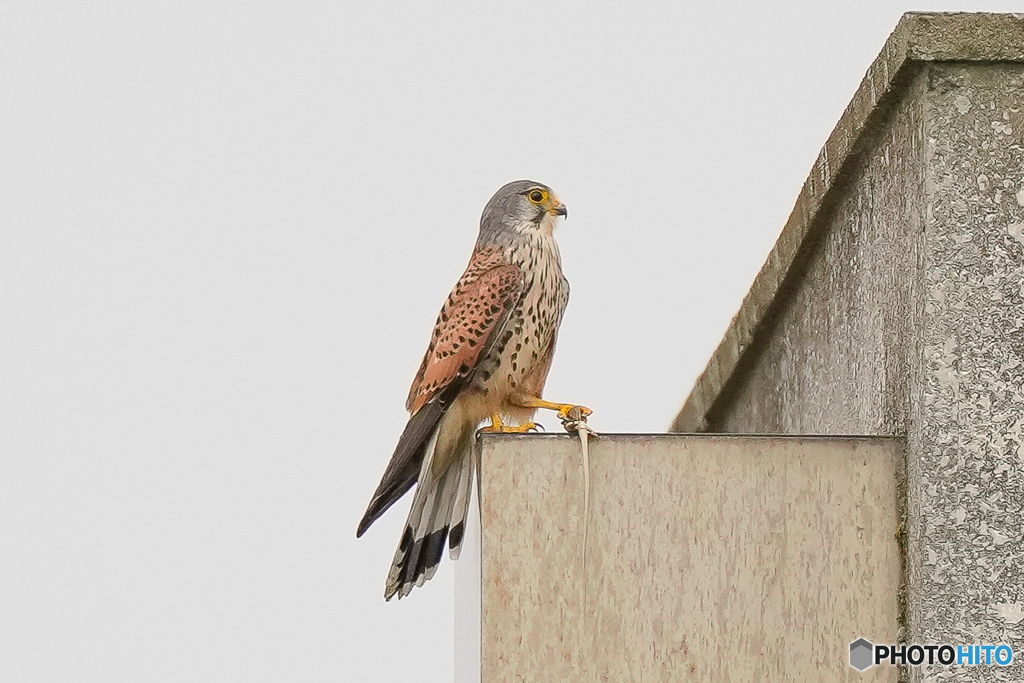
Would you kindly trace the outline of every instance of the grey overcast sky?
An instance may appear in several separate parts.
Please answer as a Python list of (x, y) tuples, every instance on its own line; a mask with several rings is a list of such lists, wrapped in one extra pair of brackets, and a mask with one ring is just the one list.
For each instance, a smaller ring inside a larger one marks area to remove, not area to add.
[[(822, 144), (903, 11), (921, 8), (890, 1), (690, 2), (203, 2), (83, 3), (6, 0), (0, 9), (0, 681), (414, 681), (449, 683), (453, 674), (453, 567), (447, 559), (434, 579), (401, 603), (382, 601), (384, 581), (408, 502), (401, 503), (357, 542), (353, 532), (404, 424), (403, 402), (440, 304), (466, 264), (483, 204), (502, 183), (525, 176), (552, 185), (570, 209), (558, 239), (573, 292), (546, 395), (592, 406), (598, 431), (665, 431), (764, 261)], [(1020, 3), (963, 1), (925, 8), (1008, 11)]]

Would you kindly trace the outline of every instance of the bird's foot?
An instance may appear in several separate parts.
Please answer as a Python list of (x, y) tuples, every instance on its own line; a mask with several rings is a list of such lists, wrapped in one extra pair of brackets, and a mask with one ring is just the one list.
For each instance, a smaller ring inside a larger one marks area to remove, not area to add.
[(576, 405), (567, 407), (557, 413), (565, 430), (570, 433), (576, 433), (585, 431), (594, 436), (598, 435), (587, 425), (587, 417), (592, 414), (592, 410), (583, 406)]
[(492, 415), (492, 424), (479, 430), (482, 433), (526, 433), (538, 430), (538, 425), (531, 421), (518, 425), (507, 425), (502, 422), (499, 415)]
[(581, 405), (563, 404), (558, 409), (558, 418), (563, 421), (573, 421), (584, 420), (594, 412), (591, 409)]
[(537, 425), (531, 422), (525, 422), (520, 425), (503, 425), (497, 428), (493, 426), (483, 428), (480, 431), (488, 433), (509, 434), (524, 434), (533, 431), (537, 431)]
[(559, 419), (564, 421), (568, 419), (584, 419), (593, 412), (590, 408), (580, 405), (564, 403), (556, 403), (537, 398), (524, 400), (520, 405), (525, 408), (544, 409), (556, 411)]
[(580, 425), (585, 425), (587, 417), (594, 412), (589, 408), (581, 405), (563, 403), (556, 403), (537, 398), (530, 398), (517, 405), (526, 408), (554, 410), (567, 431), (572, 432), (577, 431)]

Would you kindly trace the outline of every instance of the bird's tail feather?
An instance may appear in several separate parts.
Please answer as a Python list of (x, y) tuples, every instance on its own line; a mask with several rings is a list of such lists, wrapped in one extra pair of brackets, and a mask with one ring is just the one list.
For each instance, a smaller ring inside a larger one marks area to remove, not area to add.
[(464, 458), (460, 469), (457, 493), (454, 504), (449, 533), (449, 553), (452, 560), (457, 560), (460, 554), (464, 537), (466, 519), (468, 514), (472, 493), (472, 485), (476, 468), (478, 455), (476, 451), (476, 442), (470, 444), (470, 453)]
[(373, 522), (406, 493), (415, 484), (425, 458), (424, 454), (432, 437), (436, 433), (439, 422), (444, 415), (445, 404), (439, 400), (425, 405), (412, 416), (406, 426), (378, 487), (357, 530), (356, 537), (361, 537)]
[[(389, 573), (385, 591), (385, 599), (390, 600), (393, 596), (404, 597), (416, 586), (421, 586), (434, 575), (443, 555), (445, 544), (448, 539), (453, 512), (462, 487), (463, 473), (467, 466), (472, 467), (471, 438), (475, 425), (465, 423), (454, 411), (441, 420), (427, 446), (407, 521)], [(438, 467), (438, 462), (447, 464), (444, 468)], [(457, 430), (445, 434), (445, 430)]]

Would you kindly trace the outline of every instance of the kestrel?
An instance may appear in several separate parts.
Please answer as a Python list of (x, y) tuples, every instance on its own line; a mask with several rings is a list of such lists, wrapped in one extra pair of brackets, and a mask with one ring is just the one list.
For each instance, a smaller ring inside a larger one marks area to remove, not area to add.
[(563, 419), (576, 405), (547, 402), (541, 396), (552, 359), (557, 333), (569, 296), (569, 285), (562, 272), (560, 255), (553, 233), (560, 218), (567, 215), (566, 208), (548, 186), (524, 179), (503, 186), (486, 205), (481, 218), (479, 235), (467, 268), (440, 311), (425, 357), (413, 382), (406, 404), (410, 417), (380, 483), (357, 530), (357, 538), (414, 485), (418, 483), (405, 528), (386, 583), (385, 598), (403, 597), (435, 574), (447, 542), (453, 561), (461, 551), (474, 474), (474, 459), (471, 453), (475, 432), (484, 420), (491, 419), (485, 431), (524, 432), (535, 427), (532, 417), (537, 408), (557, 410)]

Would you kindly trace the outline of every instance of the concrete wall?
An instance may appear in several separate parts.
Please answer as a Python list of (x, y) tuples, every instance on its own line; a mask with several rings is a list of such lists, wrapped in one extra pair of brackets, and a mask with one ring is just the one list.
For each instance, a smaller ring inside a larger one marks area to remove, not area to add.
[(483, 439), (481, 474), (482, 541), (479, 565), (468, 556), (457, 562), (457, 657), (462, 683), (601, 681), (896, 681), (896, 669), (877, 667), (862, 674), (848, 666), (849, 643), (862, 636), (880, 643), (896, 639), (902, 564), (895, 534), (899, 524), (898, 481), (903, 465), (902, 439), (685, 436), (603, 436), (591, 448), (591, 492), (587, 554), (583, 550), (583, 481), (579, 442), (566, 436), (488, 436)]
[[(907, 15), (872, 68), (815, 166), (789, 223), (718, 351), (672, 427), (680, 431), (906, 435), (908, 447), (908, 642), (1010, 643), (1019, 657), (1013, 669), (967, 668), (941, 671), (953, 680), (1020, 680), (1024, 667), (1024, 545), (1024, 235), (1024, 15)], [(940, 675), (927, 667), (913, 672), (913, 680)]]
[(848, 191), (837, 197), (817, 242), (804, 257), (799, 279), (782, 292), (771, 322), (773, 330), (762, 334), (747, 354), (745, 370), (732, 378), (731, 399), (720, 402), (705, 417), (707, 431), (744, 433), (851, 434), (906, 434), (910, 416), (911, 359), (916, 355), (922, 311), (916, 305), (925, 209), (923, 97), (929, 74), (922, 72), (908, 86), (908, 97), (899, 102), (871, 152), (856, 160), (848, 170)]

